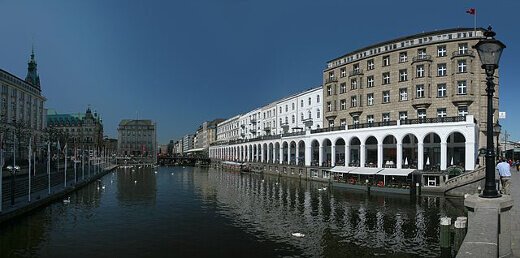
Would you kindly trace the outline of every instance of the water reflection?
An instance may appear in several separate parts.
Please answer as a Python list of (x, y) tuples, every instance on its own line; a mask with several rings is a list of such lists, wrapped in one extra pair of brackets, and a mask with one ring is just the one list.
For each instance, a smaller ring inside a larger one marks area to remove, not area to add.
[[(319, 191), (324, 185), (317, 183), (284, 178), (217, 171), (210, 171), (210, 173), (195, 173), (194, 183), (202, 189), (201, 193), (207, 201), (217, 200), (220, 204), (222, 215), (234, 220), (236, 225), (251, 233), (295, 246), (309, 256), (334, 255), (332, 256), (360, 253), (367, 255), (391, 254), (402, 255), (438, 256), (440, 252), (438, 241), (439, 232), (438, 223), (441, 215), (458, 216), (463, 215), (462, 200), (431, 197), (416, 198), (408, 196), (358, 193), (338, 190)], [(306, 234), (304, 238), (291, 238), (291, 232), (300, 232)]]
[[(440, 249), (438, 243), (439, 230), (438, 225), (440, 216), (447, 215), (453, 217), (463, 215), (462, 200), (427, 197), (415, 199), (411, 196), (374, 194), (333, 189), (321, 183), (253, 174), (243, 174), (210, 169), (177, 167), (159, 169), (158, 173), (149, 168), (120, 170), (110, 174), (71, 195), (71, 204), (57, 202), (26, 217), (0, 226), (0, 257), (206, 257), (237, 256), (260, 257), (287, 256), (307, 257), (326, 256), (366, 256), (383, 255), (399, 257), (416, 256), (440, 256)], [(296, 232), (304, 233), (305, 237), (300, 238), (290, 235)]]

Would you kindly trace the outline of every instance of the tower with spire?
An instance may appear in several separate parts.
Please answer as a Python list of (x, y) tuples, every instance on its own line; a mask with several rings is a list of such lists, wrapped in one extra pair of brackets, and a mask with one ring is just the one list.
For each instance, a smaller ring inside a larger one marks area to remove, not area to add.
[(28, 69), (27, 74), (25, 80), (28, 84), (29, 83), (38, 88), (40, 88), (40, 81), (39, 76), (37, 70), (37, 64), (35, 60), (34, 47), (32, 49), (31, 58), (28, 63)]

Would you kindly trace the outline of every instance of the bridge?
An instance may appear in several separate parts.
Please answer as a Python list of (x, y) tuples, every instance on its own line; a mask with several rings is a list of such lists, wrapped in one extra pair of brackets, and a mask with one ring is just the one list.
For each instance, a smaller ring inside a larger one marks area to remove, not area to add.
[(177, 155), (173, 156), (158, 156), (157, 161), (158, 165), (209, 165), (210, 161), (209, 157), (201, 156), (192, 156), (180, 155)]

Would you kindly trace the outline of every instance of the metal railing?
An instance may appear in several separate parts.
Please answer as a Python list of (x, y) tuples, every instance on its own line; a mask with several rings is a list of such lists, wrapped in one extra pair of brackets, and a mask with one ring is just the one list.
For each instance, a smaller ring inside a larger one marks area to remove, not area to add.
[(469, 56), (474, 56), (474, 54), (473, 50), (467, 50), (463, 52), (461, 51), (455, 51), (452, 53), (452, 57)]
[(461, 122), (466, 120), (465, 116), (456, 116), (452, 117), (444, 117), (428, 118), (408, 119), (402, 120), (401, 123), (402, 125), (413, 124), (433, 123), (437, 123), (454, 122)]
[(420, 55), (416, 56), (412, 58), (412, 62), (425, 61), (432, 61), (432, 56), (430, 55)]
[(328, 132), (336, 131), (345, 130), (345, 125), (340, 126), (334, 127), (322, 128), (311, 130), (311, 134), (319, 133)]
[(357, 70), (353, 70), (349, 72), (349, 76), (351, 76), (362, 75), (363, 73), (363, 69), (355, 69)]
[(282, 137), (289, 137), (296, 136), (305, 135), (306, 132), (305, 131), (302, 131), (298, 132), (286, 133), (282, 134)]
[(397, 121), (384, 121), (380, 122), (364, 123), (362, 123), (349, 125), (348, 128), (349, 129), (358, 129), (367, 128), (378, 127), (389, 126), (393, 126), (397, 125)]
[(333, 77), (331, 78), (327, 78), (325, 81), (325, 83), (331, 83), (336, 82), (339, 80), (337, 78)]

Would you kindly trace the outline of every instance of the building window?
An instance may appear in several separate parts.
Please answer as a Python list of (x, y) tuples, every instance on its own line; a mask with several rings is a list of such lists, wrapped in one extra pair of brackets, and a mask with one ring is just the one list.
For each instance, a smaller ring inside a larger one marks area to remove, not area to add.
[(458, 54), (460, 55), (467, 54), (468, 50), (468, 44), (466, 43), (460, 43), (458, 46)]
[(320, 103), (320, 96), (318, 95), (316, 96), (317, 100), (317, 101), (315, 102)]
[(407, 81), (407, 69), (401, 69), (403, 70), (399, 70), (399, 80), (400, 82)]
[(308, 101), (308, 105), (311, 105), (311, 98), (309, 96)]
[(295, 103), (292, 103), (292, 110), (295, 110)]
[(374, 122), (374, 116), (372, 115), (367, 115), (367, 123), (369, 123), (370, 124)]
[(437, 117), (445, 117), (447, 116), (446, 109), (447, 108), (438, 108), (437, 111)]
[(437, 76), (446, 76), (447, 74), (447, 72), (446, 63), (441, 63), (443, 64), (438, 64), (437, 67)]
[(426, 109), (417, 109), (417, 115), (418, 119), (425, 119), (426, 117)]
[(375, 66), (374, 64), (374, 60), (372, 59), (371, 59), (367, 61), (367, 70), (373, 70)]
[(309, 109), (308, 114), (308, 119), (311, 119), (312, 117), (312, 113)]
[(353, 64), (353, 71), (355, 72), (359, 72), (360, 71), (359, 64), (360, 63), (355, 63), (357, 64)]
[(351, 107), (357, 107), (357, 96), (351, 96)]
[(382, 63), (383, 61), (382, 66), (389, 66), (390, 64), (390, 57), (388, 54), (387, 56), (383, 56)]
[(295, 121), (295, 115), (292, 115), (292, 122), (294, 125)]
[(320, 110), (318, 107), (316, 117), (319, 118), (320, 118)]
[(457, 94), (460, 95), (466, 95), (467, 93), (467, 85), (466, 81), (458, 81), (457, 84)]
[(390, 84), (390, 73), (388, 72), (386, 72), (382, 74), (383, 79), (382, 83), (383, 85), (388, 84)]
[(407, 112), (405, 111), (401, 111), (403, 112), (399, 112), (399, 119), (402, 120), (406, 120), (407, 118)]
[(467, 67), (466, 60), (459, 60), (458, 63), (458, 73), (466, 73), (467, 71)]
[(425, 76), (425, 72), (424, 65), (417, 65), (416, 68), (416, 77), (419, 78), (423, 77)]
[(424, 59), (426, 56), (426, 48), (420, 48), (422, 49), (418, 49), (418, 56), (420, 60)]
[(327, 111), (330, 112), (332, 111), (332, 106), (331, 102), (327, 102)]
[(285, 112), (288, 112), (288, 105), (286, 103), (285, 108)]
[(344, 67), (340, 69), (340, 77), (346, 77), (346, 68)]
[(340, 110), (346, 110), (346, 101), (347, 100), (344, 99), (340, 100)]
[(331, 96), (332, 94), (332, 89), (330, 85), (328, 86), (327, 87), (327, 96)]
[(400, 101), (404, 101), (408, 100), (407, 88), (402, 88), (400, 89), (399, 90), (399, 95), (400, 97), (399, 96)]
[(399, 55), (399, 62), (402, 63), (407, 62), (407, 52), (400, 52)]
[(390, 101), (390, 91), (383, 91), (383, 103), (389, 103)]
[(329, 120), (329, 127), (334, 127), (334, 120)]
[(346, 124), (346, 119), (340, 119), (340, 126), (345, 126)]
[(340, 95), (342, 93), (346, 93), (346, 83), (341, 83), (340, 86)]
[(374, 76), (368, 76), (367, 79), (367, 88), (375, 87), (374, 86)]
[(462, 116), (466, 117), (464, 116), (468, 115), (468, 107), (466, 106), (459, 106), (458, 109), (458, 116)]
[(351, 90), (357, 89), (357, 79), (352, 79), (351, 82)]
[(353, 116), (353, 124), (357, 125), (358, 123), (359, 125), (359, 116), (355, 115), (357, 116)]
[(446, 46), (444, 45), (440, 45), (442, 46), (438, 46), (437, 49), (437, 56), (440, 57), (445, 57), (447, 54)]
[(382, 121), (385, 122), (389, 122), (390, 120), (390, 113), (383, 113), (382, 116)]
[(437, 97), (442, 98), (447, 96), (447, 91), (446, 84), (438, 84), (437, 87)]
[(334, 72), (335, 71), (331, 71), (330, 73), (329, 71), (329, 80), (332, 81), (333, 81), (335, 77)]
[[(304, 101), (302, 98), (301, 103), (301, 107), (304, 107)], [(265, 115), (264, 113), (264, 117), (265, 119)]]
[(424, 98), (425, 94), (424, 85), (420, 84), (422, 85), (416, 85), (416, 98)]
[(374, 102), (374, 95), (373, 93), (369, 93), (368, 95), (367, 93), (367, 106), (372, 106)]

